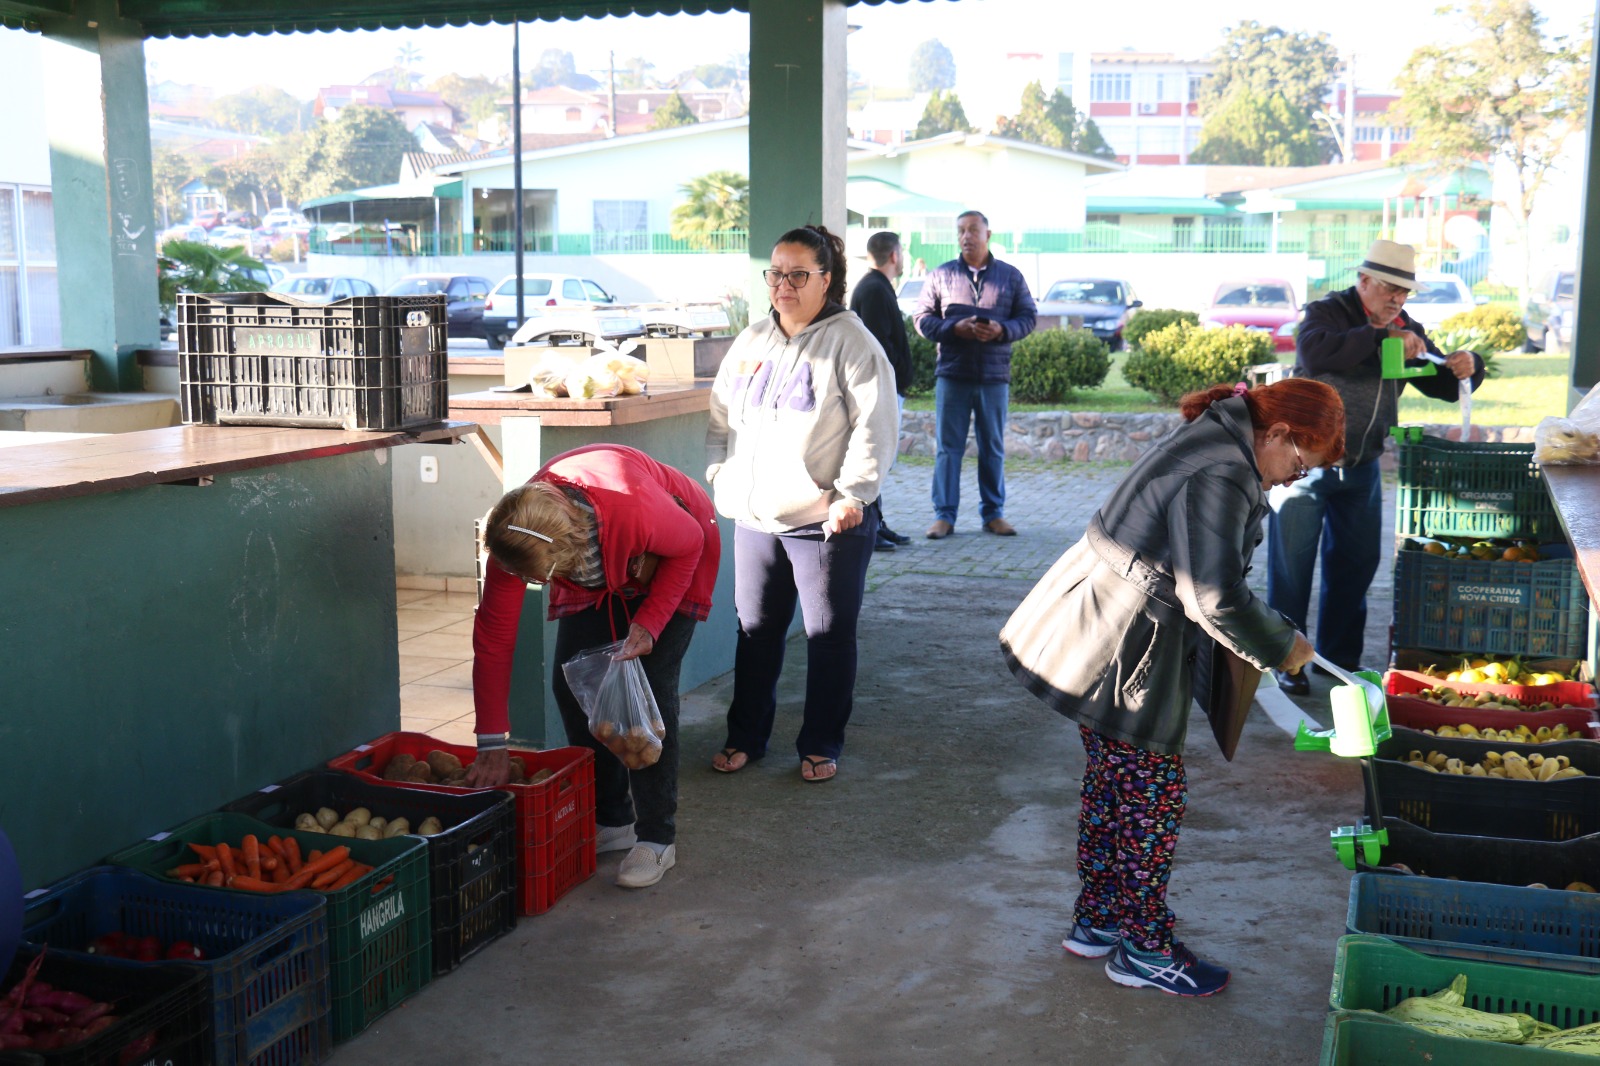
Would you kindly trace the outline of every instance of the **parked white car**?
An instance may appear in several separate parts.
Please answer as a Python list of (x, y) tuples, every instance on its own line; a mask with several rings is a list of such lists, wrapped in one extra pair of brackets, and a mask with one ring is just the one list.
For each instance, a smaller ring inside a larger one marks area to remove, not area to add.
[(897, 302), (902, 314), (909, 316), (913, 315), (919, 302), (921, 292), (927, 280), (927, 275), (903, 280), (897, 293)]
[(1470, 310), (1483, 300), (1476, 300), (1464, 279), (1455, 274), (1419, 272), (1417, 276), (1418, 288), (1406, 298), (1404, 309), (1428, 331), (1438, 330), (1445, 320), (1457, 314)]
[(506, 277), (493, 287), (484, 306), (483, 321), (489, 347), (498, 350), (520, 332), (518, 326), (546, 314), (551, 308), (598, 308), (617, 305), (617, 298), (590, 279), (564, 274), (523, 274), (523, 312), (518, 315), (516, 305), (516, 274)]
[(262, 218), (261, 227), (275, 229), (286, 226), (301, 227), (309, 227), (309, 223), (303, 215), (286, 207), (280, 207), (269, 210)]
[(376, 288), (369, 282), (361, 278), (315, 274), (292, 274), (272, 285), (270, 291), (289, 296), (307, 303), (325, 304), (349, 297), (378, 295)]

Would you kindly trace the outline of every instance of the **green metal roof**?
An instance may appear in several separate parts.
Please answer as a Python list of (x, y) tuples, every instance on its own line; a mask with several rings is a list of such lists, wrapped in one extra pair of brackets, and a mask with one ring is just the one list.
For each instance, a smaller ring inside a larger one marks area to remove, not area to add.
[(461, 179), (435, 178), (431, 182), (427, 179), (347, 191), (306, 201), (299, 205), (301, 210), (347, 203), (383, 200), (418, 199), (462, 199), (464, 183)]
[(1192, 215), (1225, 215), (1237, 213), (1227, 205), (1205, 197), (1174, 197), (1092, 196), (1086, 197), (1086, 212), (1097, 214)]
[[(142, 25), (145, 38), (176, 38), (314, 31), (343, 31), (457, 26), (637, 15), (723, 13), (749, 10), (749, 0), (656, 0), (647, 3), (618, 0), (396, 0), (116, 0), (120, 15)], [(81, 22), (77, 0), (0, 0), (0, 26), (38, 31), (51, 21)], [(850, 3), (903, 3), (907, 0), (846, 0)]]

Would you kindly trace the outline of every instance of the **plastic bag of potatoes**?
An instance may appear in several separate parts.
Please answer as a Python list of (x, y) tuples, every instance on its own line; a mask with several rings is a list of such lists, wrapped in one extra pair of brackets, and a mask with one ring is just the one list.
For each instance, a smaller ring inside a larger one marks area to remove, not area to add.
[(659, 761), (665, 733), (664, 723), (640, 662), (636, 659), (617, 661), (614, 656), (624, 644), (620, 641), (579, 653), (561, 667), (569, 685), (588, 719), (591, 733), (628, 769), (642, 769)]

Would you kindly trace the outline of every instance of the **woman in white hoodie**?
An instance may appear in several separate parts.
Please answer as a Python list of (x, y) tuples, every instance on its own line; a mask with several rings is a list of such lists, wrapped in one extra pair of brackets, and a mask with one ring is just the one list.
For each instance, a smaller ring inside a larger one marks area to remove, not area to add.
[(852, 706), (857, 659), (856, 627), (878, 523), (866, 509), (876, 498), (899, 445), (895, 378), (885, 352), (858, 317), (843, 306), (845, 278), (844, 242), (818, 225), (785, 232), (773, 249), (770, 268), (764, 274), (773, 308), (769, 317), (753, 323), (736, 338), (721, 366), (711, 396), (707, 473), (718, 512), (735, 520), (735, 601), (739, 621), (734, 688), (724, 748), (713, 758), (713, 768), (730, 774), (765, 756), (773, 725), (786, 638), (797, 601), (802, 610), (809, 645), (804, 719), (796, 743), (803, 780), (820, 783), (834, 776)]

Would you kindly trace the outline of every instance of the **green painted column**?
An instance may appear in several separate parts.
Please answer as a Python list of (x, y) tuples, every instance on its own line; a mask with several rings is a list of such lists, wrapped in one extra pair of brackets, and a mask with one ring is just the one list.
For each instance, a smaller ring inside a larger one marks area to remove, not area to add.
[[(1577, 287), (1574, 298), (1576, 324), (1573, 334), (1570, 369), (1568, 409), (1575, 405), (1600, 378), (1600, 151), (1594, 150), (1600, 136), (1600, 39), (1597, 35), (1591, 58), (1591, 74), (1587, 120), (1588, 151), (1580, 217), (1582, 234), (1579, 254)], [(1600, 3), (1596, 14), (1600, 17)]]
[(159, 314), (156, 296), (155, 222), (151, 186), (152, 171), (146, 74), (141, 27), (118, 16), (115, 0), (87, 0), (76, 7), (80, 21), (46, 24), (46, 36), (61, 45), (51, 49), (45, 65), (44, 98), (49, 135), (63, 342), (64, 347), (93, 349), (92, 386), (97, 389), (136, 391), (142, 387), (134, 352), (159, 345)]
[(821, 223), (842, 236), (846, 222), (847, 77), (846, 10), (844, 0), (750, 0), (750, 60), (751, 100), (749, 135), (750, 173), (750, 310), (753, 317), (766, 312), (770, 306), (759, 273), (769, 265), (771, 247), (778, 236), (796, 226)]

